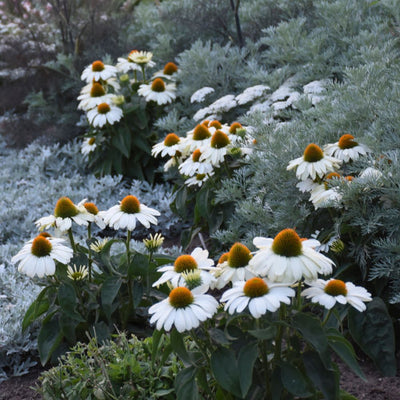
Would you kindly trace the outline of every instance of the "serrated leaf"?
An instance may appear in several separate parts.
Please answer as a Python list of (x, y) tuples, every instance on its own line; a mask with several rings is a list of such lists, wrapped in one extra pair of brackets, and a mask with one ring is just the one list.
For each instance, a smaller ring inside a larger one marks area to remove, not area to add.
[(44, 297), (48, 289), (49, 288), (44, 288), (40, 293), (36, 299), (30, 306), (26, 312), (22, 322), (22, 331), (24, 332), (30, 324), (34, 322), (37, 318), (48, 310), (50, 305), (48, 299)]

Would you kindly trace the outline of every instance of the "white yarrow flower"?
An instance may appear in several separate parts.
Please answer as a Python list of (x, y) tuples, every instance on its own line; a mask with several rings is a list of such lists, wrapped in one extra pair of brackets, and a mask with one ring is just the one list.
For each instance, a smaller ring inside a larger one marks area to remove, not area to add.
[(211, 87), (203, 87), (192, 94), (190, 101), (192, 103), (198, 102), (199, 103), (204, 101), (206, 96), (209, 94), (213, 93), (215, 90)]

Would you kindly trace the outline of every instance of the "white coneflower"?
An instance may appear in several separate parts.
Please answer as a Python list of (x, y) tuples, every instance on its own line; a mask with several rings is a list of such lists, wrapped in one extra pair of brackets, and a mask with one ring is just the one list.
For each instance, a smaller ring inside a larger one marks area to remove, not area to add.
[(82, 225), (87, 226), (89, 221), (91, 223), (92, 218), (87, 211), (76, 205), (67, 197), (61, 197), (57, 202), (54, 210), (54, 214), (46, 217), (43, 217), (36, 221), (35, 223), (40, 230), (46, 229), (53, 226), (60, 230), (61, 232), (65, 232), (69, 230), (72, 226), (72, 222)]
[(144, 97), (147, 102), (153, 101), (157, 103), (158, 105), (162, 105), (170, 103), (176, 98), (176, 89), (175, 84), (170, 83), (166, 84), (161, 78), (155, 78), (151, 84), (141, 84), (138, 90), (138, 94)]
[(273, 283), (259, 277), (255, 277), (245, 281), (238, 281), (233, 283), (233, 288), (224, 292), (221, 298), (221, 303), (226, 303), (224, 308), (230, 314), (243, 312), (247, 306), (249, 311), (254, 318), (259, 318), (267, 312), (267, 311), (274, 312), (280, 307), (281, 303), (290, 304), (290, 297), (295, 297), (295, 291), (286, 285), (277, 283)]
[(183, 175), (191, 177), (197, 174), (209, 174), (213, 171), (214, 167), (210, 162), (206, 161), (200, 161), (201, 154), (201, 150), (197, 149), (192, 153), (192, 155), (179, 165), (179, 172)]
[(81, 145), (81, 153), (85, 155), (87, 155), (94, 151), (95, 150), (97, 146), (95, 137), (87, 137), (89, 138), (85, 138)]
[(113, 105), (106, 103), (101, 103), (95, 108), (87, 112), (87, 116), (89, 123), (94, 127), (102, 128), (104, 126), (108, 123), (108, 124), (112, 125), (116, 122), (120, 121), (123, 115), (122, 109)]
[(350, 134), (345, 134), (340, 137), (338, 142), (332, 144), (328, 144), (324, 147), (324, 151), (327, 155), (332, 156), (345, 162), (353, 161), (354, 160), (358, 160), (360, 156), (364, 156), (371, 151), (366, 145), (360, 144), (354, 140), (354, 136)]
[(63, 245), (65, 239), (57, 238), (53, 238), (43, 233), (26, 243), (22, 249), (11, 259), (12, 263), (19, 263), (18, 268), (19, 272), (26, 274), (30, 277), (34, 277), (36, 274), (40, 279), (46, 275), (54, 275), (56, 267), (55, 260), (65, 265), (70, 261), (73, 255), (73, 250)]
[(211, 173), (203, 174), (196, 174), (196, 175), (185, 180), (185, 185), (189, 187), (193, 186), (197, 186), (201, 187), (213, 174), (214, 176), (214, 171), (209, 172)]
[(200, 161), (205, 161), (210, 163), (215, 166), (219, 166), (223, 162), (225, 157), (229, 150), (233, 146), (229, 146), (231, 142), (227, 134), (218, 129), (213, 135), (210, 140), (210, 144), (208, 147), (204, 147), (202, 153), (200, 157)]
[(157, 225), (157, 218), (155, 217), (161, 215), (157, 210), (150, 208), (139, 202), (136, 196), (128, 195), (119, 204), (112, 207), (108, 210), (99, 212), (105, 223), (116, 230), (119, 229), (127, 229), (132, 232), (135, 229), (137, 221), (147, 228), (149, 228), (151, 223)]
[(310, 287), (302, 291), (302, 296), (310, 298), (313, 303), (318, 303), (327, 309), (331, 309), (337, 302), (341, 304), (349, 304), (359, 311), (361, 312), (366, 310), (365, 302), (368, 302), (372, 300), (371, 295), (365, 288), (357, 286), (350, 282), (344, 282), (343, 280), (333, 279), (327, 280), (318, 279), (310, 282), (306, 282)]
[(172, 62), (168, 62), (164, 67), (163, 70), (157, 71), (154, 75), (153, 73), (153, 78), (157, 78), (157, 77), (168, 80), (172, 80), (172, 81), (176, 80), (176, 75), (178, 71), (178, 68), (176, 64)]
[(88, 83), (93, 81), (106, 80), (110, 78), (115, 77), (117, 73), (116, 67), (109, 65), (105, 65), (102, 61), (98, 60), (92, 63), (85, 68), (80, 78)]
[(317, 144), (311, 143), (306, 148), (302, 157), (290, 161), (287, 170), (296, 169), (296, 175), (298, 179), (303, 180), (307, 179), (309, 177), (314, 180), (318, 177), (322, 179), (327, 173), (331, 172), (340, 167), (342, 160), (325, 155), (321, 148)]
[(97, 82), (94, 82), (91, 87), (90, 91), (87, 93), (82, 93), (78, 98), (80, 102), (77, 109), (88, 111), (96, 107), (102, 103), (111, 103), (116, 98), (116, 94), (107, 94), (105, 90), (104, 86)]
[(130, 58), (130, 55), (139, 52), (136, 50), (132, 50), (129, 54), (127, 58), (121, 58), (123, 57), (118, 58), (116, 67), (118, 71), (124, 74), (128, 73), (130, 71), (141, 71), (141, 67)]
[(78, 204), (78, 207), (83, 207), (89, 215), (88, 214), (88, 218), (90, 218), (90, 222), (94, 222), (100, 229), (104, 229), (106, 225), (104, 222), (102, 217), (96, 205), (92, 202), (89, 202), (83, 201)]
[(177, 287), (170, 292), (169, 297), (160, 302), (155, 304), (149, 308), (149, 314), (153, 314), (150, 320), (151, 324), (156, 323), (156, 329), (160, 331), (163, 327), (168, 333), (174, 324), (178, 332), (182, 332), (196, 328), (204, 321), (212, 317), (216, 312), (218, 307), (218, 303), (216, 299), (210, 295), (203, 294), (199, 294), (194, 290), (192, 291), (185, 287)]
[(216, 288), (221, 289), (231, 282), (242, 281), (255, 277), (257, 275), (250, 266), (249, 263), (252, 258), (250, 250), (244, 245), (240, 243), (233, 244), (228, 253), (221, 256), (217, 268), (213, 271), (217, 279)]
[(181, 274), (196, 270), (200, 272), (200, 276), (202, 280), (203, 285), (206, 285), (206, 291), (211, 286), (213, 286), (214, 278), (210, 272), (215, 269), (213, 260), (207, 257), (209, 254), (207, 250), (204, 250), (198, 247), (189, 255), (187, 254), (179, 256), (175, 261), (173, 265), (168, 265), (158, 268), (158, 272), (163, 272), (162, 276), (155, 282), (154, 281), (153, 286), (159, 286), (164, 283), (169, 282), (174, 286), (172, 287), (185, 286), (185, 277)]
[(174, 133), (169, 133), (165, 138), (163, 142), (158, 143), (153, 146), (151, 153), (155, 158), (161, 153), (161, 157), (170, 156), (170, 157), (175, 156), (177, 152), (181, 152), (182, 142), (181, 138)]
[(164, 238), (161, 233), (156, 233), (153, 237), (152, 233), (148, 239), (143, 239), (143, 242), (148, 251), (154, 252), (158, 250), (159, 247), (163, 244), (164, 240)]
[(249, 263), (256, 273), (262, 276), (266, 276), (270, 280), (276, 282), (287, 282), (292, 283), (303, 278), (310, 280), (318, 279), (318, 274), (326, 275), (332, 272), (333, 261), (314, 250), (316, 244), (316, 240), (301, 240), (298, 234), (292, 229), (284, 229), (276, 235), (274, 239), (269, 238), (257, 237), (253, 239), (254, 245), (259, 249), (252, 258)]

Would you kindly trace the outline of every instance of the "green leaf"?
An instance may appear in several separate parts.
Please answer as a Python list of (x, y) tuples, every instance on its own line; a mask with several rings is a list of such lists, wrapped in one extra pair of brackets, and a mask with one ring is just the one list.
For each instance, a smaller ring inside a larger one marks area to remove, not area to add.
[(317, 317), (300, 312), (293, 317), (293, 326), (302, 334), (303, 338), (315, 348), (318, 352), (326, 368), (330, 368), (331, 365), (330, 358), (329, 348), (327, 338), (321, 324), (320, 320)]
[(62, 283), (59, 288), (58, 295), (58, 301), (61, 308), (62, 313), (70, 318), (81, 322), (85, 321), (80, 314), (75, 311), (76, 303), (77, 305), (77, 300), (76, 293), (74, 288), (71, 284), (67, 283)]
[(211, 328), (208, 332), (210, 336), (211, 340), (220, 345), (229, 345), (230, 341), (229, 340), (226, 336), (224, 332), (220, 329), (215, 328)]
[(101, 289), (101, 298), (102, 306), (108, 320), (111, 320), (112, 306), (111, 308), (113, 302), (119, 291), (122, 282), (120, 278), (113, 276), (109, 276), (104, 282)]
[(179, 372), (175, 379), (174, 387), (176, 392), (177, 400), (198, 400), (199, 398), (198, 388), (196, 382), (196, 369), (193, 365), (189, 367), (184, 369)]
[(61, 342), (63, 334), (60, 328), (57, 316), (53, 316), (51, 319), (43, 321), (38, 337), (38, 347), (40, 359), (43, 366), (47, 363), (53, 352)]
[(37, 318), (48, 310), (50, 305), (48, 299), (44, 297), (48, 289), (49, 288), (44, 288), (40, 293), (36, 299), (30, 306), (26, 312), (22, 322), (22, 331), (24, 332), (30, 324), (34, 322)]
[(145, 277), (147, 274), (149, 266), (149, 261), (148, 256), (139, 253), (135, 253), (132, 259), (128, 268), (128, 276), (129, 278), (138, 277)]
[(322, 392), (326, 400), (339, 400), (339, 380), (336, 371), (332, 369), (326, 367), (321, 359), (319, 354), (313, 351), (307, 351), (302, 356), (307, 375), (318, 389)]
[(348, 319), (350, 335), (360, 347), (374, 362), (380, 371), (386, 376), (396, 376), (395, 341), (393, 323), (387, 309), (385, 304), (381, 298), (375, 297), (367, 306), (366, 312), (359, 312), (354, 309), (350, 309)]
[(220, 348), (213, 353), (211, 357), (211, 369), (214, 376), (220, 386), (224, 389), (233, 394), (237, 395), (241, 393), (241, 389), (239, 377), (239, 373), (236, 360), (235, 355), (233, 351), (226, 348)]
[(135, 281), (132, 283), (133, 295), (133, 307), (136, 308), (139, 306), (142, 300), (143, 296), (144, 288), (142, 283), (137, 281)]
[(258, 355), (258, 346), (257, 342), (251, 342), (246, 345), (240, 349), (238, 356), (238, 371), (239, 375), (241, 392), (243, 397), (245, 397), (249, 390), (251, 386), (253, 378), (253, 371), (254, 365)]
[(188, 364), (192, 364), (192, 361), (186, 349), (183, 338), (183, 335), (180, 333), (174, 328), (171, 332), (170, 335), (170, 341), (173, 351), (178, 354), (178, 355), (182, 360), (184, 363)]
[(209, 205), (209, 193), (210, 191), (208, 187), (204, 187), (197, 193), (196, 198), (196, 206), (195, 206), (197, 213), (201, 216), (206, 218), (209, 213), (210, 208)]
[(336, 331), (337, 330), (332, 328), (328, 330), (328, 341), (329, 345), (350, 368), (362, 379), (366, 382), (366, 379), (357, 361), (355, 352), (350, 342), (348, 341)]
[(299, 369), (292, 365), (288, 362), (279, 363), (280, 367), (281, 381), (286, 389), (292, 394), (299, 397), (307, 397), (311, 395), (311, 393), (308, 388), (308, 383), (306, 378), (299, 370)]
[(268, 340), (272, 339), (276, 337), (276, 327), (274, 326), (270, 326), (264, 329), (249, 330), (248, 332), (253, 336), (258, 339), (263, 340)]
[(128, 132), (129, 136), (125, 136), (125, 132), (118, 131), (118, 133), (113, 136), (111, 142), (113, 146), (117, 149), (127, 158), (129, 158), (130, 152), (130, 135), (128, 130)]

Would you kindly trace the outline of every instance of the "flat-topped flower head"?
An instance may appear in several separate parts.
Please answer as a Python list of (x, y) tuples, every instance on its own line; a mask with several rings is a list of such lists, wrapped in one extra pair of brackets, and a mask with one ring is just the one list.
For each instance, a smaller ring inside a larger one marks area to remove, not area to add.
[(117, 70), (115, 66), (109, 65), (105, 65), (101, 60), (96, 60), (91, 64), (86, 67), (82, 73), (81, 79), (88, 83), (100, 81), (100, 80), (105, 81), (108, 79), (116, 76)]
[(155, 304), (149, 308), (149, 314), (153, 314), (150, 320), (151, 324), (156, 323), (156, 329), (160, 330), (164, 328), (168, 333), (174, 325), (178, 332), (182, 332), (196, 328), (204, 321), (210, 318), (216, 313), (218, 306), (217, 300), (213, 297), (194, 290), (192, 291), (186, 287), (176, 287), (171, 292), (169, 297), (160, 302)]
[(256, 275), (249, 265), (249, 263), (252, 257), (250, 250), (244, 245), (240, 243), (234, 243), (231, 247), (226, 257), (222, 258), (226, 260), (222, 262), (219, 261), (217, 267), (214, 271), (217, 281), (216, 286), (219, 290), (228, 284), (228, 283), (233, 282), (246, 280), (252, 278)]
[(290, 297), (295, 296), (295, 291), (291, 288), (284, 284), (280, 284), (266, 281), (266, 280), (258, 277), (254, 277), (246, 281), (238, 281), (233, 283), (233, 287), (225, 292), (221, 298), (221, 303), (226, 303), (224, 307), (229, 314), (240, 313), (248, 307), (250, 314), (255, 318), (259, 318), (267, 312), (267, 311), (274, 312), (280, 307), (281, 303), (290, 304)]
[(355, 139), (353, 135), (349, 134), (343, 134), (337, 143), (327, 144), (324, 148), (325, 153), (331, 156), (333, 156), (345, 162), (348, 162), (352, 160), (357, 160), (361, 157), (372, 151), (364, 144), (359, 144)]
[(333, 261), (314, 250), (317, 240), (302, 240), (294, 229), (284, 229), (276, 235), (274, 239), (259, 237), (254, 238), (253, 243), (259, 250), (255, 254), (249, 263), (257, 275), (264, 276), (274, 282), (285, 282), (292, 283), (304, 278), (313, 280), (318, 278), (318, 274), (328, 274), (332, 272)]
[(138, 94), (144, 97), (147, 102), (153, 101), (160, 105), (171, 103), (176, 97), (176, 89), (175, 84), (171, 83), (166, 83), (160, 78), (156, 78), (149, 84), (141, 84), (138, 90)]
[(50, 215), (39, 219), (35, 223), (40, 230), (46, 229), (50, 227), (55, 227), (62, 232), (68, 231), (72, 226), (72, 222), (82, 225), (87, 226), (92, 218), (86, 210), (81, 208), (80, 205), (75, 205), (69, 198), (64, 196), (59, 199), (56, 204), (54, 211), (54, 215)]
[(41, 234), (35, 238), (26, 243), (23, 247), (12, 259), (12, 263), (19, 263), (18, 267), (18, 271), (31, 277), (37, 276), (41, 278), (47, 275), (54, 275), (56, 266), (55, 260), (63, 264), (67, 264), (73, 256), (73, 250), (63, 245), (64, 239), (45, 236)]
[(317, 178), (323, 179), (326, 174), (333, 171), (338, 168), (342, 162), (342, 160), (326, 155), (319, 146), (314, 143), (310, 143), (306, 148), (302, 157), (290, 161), (287, 170), (296, 169), (296, 174), (297, 178), (303, 181), (310, 177), (313, 181)]
[(116, 230), (119, 229), (126, 229), (131, 232), (136, 228), (137, 221), (147, 228), (152, 224), (157, 225), (157, 217), (161, 214), (156, 210), (146, 206), (142, 203), (134, 195), (128, 195), (119, 204), (112, 207), (106, 211), (100, 211), (98, 215), (102, 217), (105, 224)]
[(158, 143), (152, 147), (152, 156), (156, 157), (161, 154), (161, 157), (168, 156), (172, 157), (182, 150), (181, 147), (182, 142), (180, 137), (174, 133), (169, 133), (165, 138), (163, 142)]
[(207, 250), (202, 250), (199, 246), (190, 254), (185, 254), (178, 257), (175, 261), (173, 265), (168, 265), (160, 267), (157, 271), (162, 273), (161, 277), (152, 285), (154, 286), (159, 286), (169, 281), (173, 287), (182, 286), (186, 286), (185, 274), (195, 271), (199, 271), (202, 284), (207, 290), (210, 286), (213, 287), (214, 281), (214, 277), (209, 273), (215, 269), (213, 260), (207, 257), (209, 254)]
[(203, 87), (194, 92), (191, 97), (190, 100), (191, 103), (199, 102), (203, 102), (207, 96), (215, 91), (212, 87)]
[(192, 177), (198, 174), (202, 176), (205, 176), (213, 171), (213, 166), (210, 162), (202, 161), (200, 159), (202, 153), (199, 148), (193, 151), (192, 155), (179, 165), (179, 172), (185, 176)]
[(321, 279), (318, 279), (314, 281), (306, 282), (310, 287), (302, 291), (302, 295), (310, 299), (314, 303), (318, 303), (329, 310), (337, 303), (344, 304), (349, 304), (360, 312), (365, 311), (366, 307), (365, 302), (368, 302), (372, 300), (371, 295), (365, 288), (357, 286), (350, 282), (345, 282), (341, 280), (330, 278), (332, 279), (326, 281)]
[(112, 125), (116, 122), (120, 121), (123, 115), (122, 109), (112, 104), (106, 103), (108, 102), (104, 102), (97, 105), (97, 107), (92, 109), (87, 112), (87, 118), (89, 122), (92, 126), (96, 128), (96, 127), (101, 128), (107, 124)]

